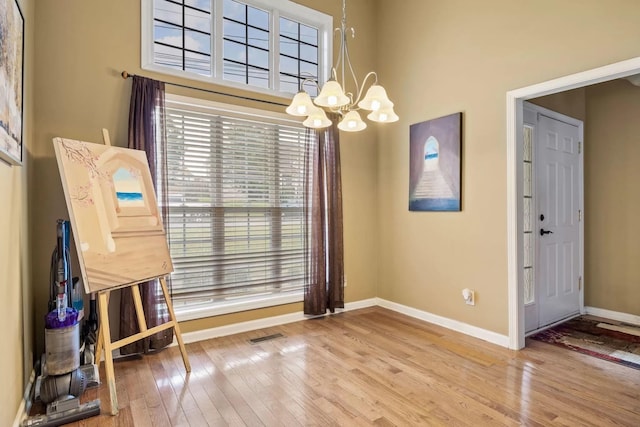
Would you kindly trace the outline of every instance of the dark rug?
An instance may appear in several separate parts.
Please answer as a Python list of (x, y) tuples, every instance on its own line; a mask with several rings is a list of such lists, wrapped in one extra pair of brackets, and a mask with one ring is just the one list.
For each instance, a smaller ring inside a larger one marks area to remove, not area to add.
[(531, 336), (531, 339), (553, 344), (595, 357), (624, 365), (640, 370), (640, 326), (588, 316), (580, 316)]

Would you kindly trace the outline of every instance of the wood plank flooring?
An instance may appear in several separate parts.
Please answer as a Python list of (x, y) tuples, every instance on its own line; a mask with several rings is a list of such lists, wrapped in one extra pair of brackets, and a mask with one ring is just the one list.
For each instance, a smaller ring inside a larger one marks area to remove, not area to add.
[[(178, 348), (174, 347), (140, 359), (116, 362), (115, 372), (120, 411), (116, 417), (108, 415), (108, 389), (105, 384), (84, 394), (83, 400), (101, 398), (103, 415), (74, 423), (70, 426), (278, 426), (392, 426), (434, 425), (438, 426), (640, 426), (640, 371), (536, 341), (527, 341), (527, 348), (518, 353), (378, 307), (340, 314), (186, 345), (193, 369), (189, 376), (185, 374)], [(281, 332), (284, 337), (252, 344), (248, 340)]]

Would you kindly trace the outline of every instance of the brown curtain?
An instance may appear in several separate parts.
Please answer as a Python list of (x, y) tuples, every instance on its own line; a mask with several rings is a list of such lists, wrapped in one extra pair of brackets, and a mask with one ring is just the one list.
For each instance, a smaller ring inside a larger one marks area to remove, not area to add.
[[(138, 76), (134, 76), (130, 103), (129, 122), (128, 147), (145, 151), (148, 159), (151, 175), (156, 187), (157, 197), (165, 197), (167, 193), (164, 188), (157, 188), (158, 183), (166, 183), (166, 179), (159, 179), (158, 174), (166, 171), (166, 167), (156, 168), (158, 157), (166, 162), (166, 155), (163, 155), (166, 147), (165, 140), (164, 111), (165, 98), (164, 83)], [(148, 329), (164, 323), (170, 319), (158, 279), (140, 285), (145, 316)], [(121, 292), (120, 317), (120, 338), (124, 338), (133, 334), (139, 332), (135, 310), (130, 288), (124, 288)], [(173, 329), (171, 328), (139, 341), (121, 348), (121, 354), (144, 353), (167, 346), (173, 341)], [(163, 210), (162, 214), (166, 224), (166, 204), (159, 200)]]
[(340, 117), (336, 114), (330, 114), (333, 125), (323, 131), (317, 132), (309, 130), (307, 134), (307, 149), (305, 157), (305, 170), (307, 175), (305, 181), (305, 217), (307, 221), (307, 231), (305, 239), (305, 248), (307, 255), (304, 294), (304, 314), (317, 315), (325, 314), (327, 310), (333, 313), (336, 308), (344, 308), (344, 284), (342, 192), (341, 183), (339, 132), (337, 125)]

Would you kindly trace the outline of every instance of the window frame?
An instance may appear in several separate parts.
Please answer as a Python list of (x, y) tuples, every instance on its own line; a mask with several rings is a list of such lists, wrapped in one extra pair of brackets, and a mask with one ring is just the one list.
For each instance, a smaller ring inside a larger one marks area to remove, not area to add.
[[(174, 310), (178, 321), (185, 321), (244, 311), (281, 305), (302, 302), (304, 290), (288, 292), (278, 294), (248, 296), (236, 300), (231, 299), (204, 304), (182, 305), (174, 305)], [(167, 93), (165, 96), (167, 104), (180, 105), (201, 113), (213, 112), (217, 114), (224, 112), (232, 116), (241, 116), (266, 120), (270, 118), (296, 126), (300, 126), (300, 122), (283, 113), (240, 106)], [(165, 224), (168, 240), (168, 224)]]
[(293, 93), (280, 90), (280, 51), (279, 46), (280, 20), (281, 16), (318, 29), (318, 83), (327, 81), (330, 76), (330, 71), (333, 54), (333, 20), (332, 16), (293, 2), (289, 0), (234, 0), (241, 3), (267, 11), (270, 17), (269, 64), (269, 89), (223, 79), (223, 10), (224, 0), (210, 0), (212, 5), (211, 47), (212, 75), (206, 76), (183, 70), (178, 70), (154, 64), (154, 0), (141, 0), (141, 68), (147, 70), (177, 77), (185, 78), (233, 88), (282, 97), (290, 97)]

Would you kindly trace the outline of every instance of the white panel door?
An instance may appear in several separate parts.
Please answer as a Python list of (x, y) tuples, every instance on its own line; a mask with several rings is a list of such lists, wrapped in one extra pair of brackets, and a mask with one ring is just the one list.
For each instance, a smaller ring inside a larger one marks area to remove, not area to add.
[(580, 154), (579, 150), (580, 128), (539, 114), (536, 156), (536, 197), (538, 206), (536, 219), (537, 225), (536, 234), (538, 243), (536, 284), (537, 304), (539, 311), (539, 328), (580, 312), (580, 293), (579, 284), (581, 268), (580, 263), (580, 226), (579, 221), (580, 197)]

